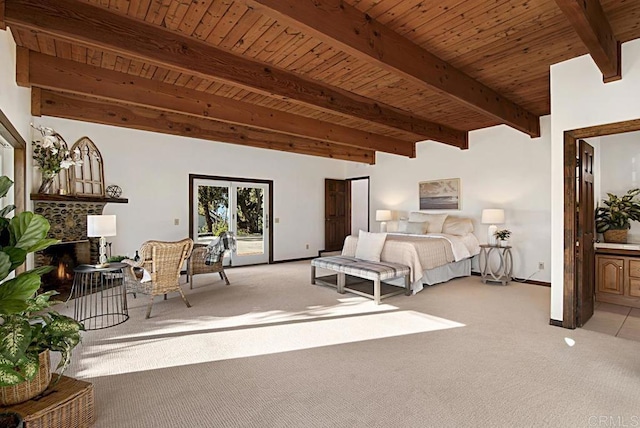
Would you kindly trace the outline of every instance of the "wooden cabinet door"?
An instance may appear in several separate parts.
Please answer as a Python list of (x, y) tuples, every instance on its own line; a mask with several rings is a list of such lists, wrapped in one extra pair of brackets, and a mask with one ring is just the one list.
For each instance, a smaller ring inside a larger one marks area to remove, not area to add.
[(624, 295), (624, 258), (620, 257), (614, 257), (598, 255), (596, 256), (597, 272), (597, 287), (599, 293), (603, 293), (619, 295)]
[(628, 259), (628, 288), (625, 294), (631, 297), (640, 297), (640, 260)]

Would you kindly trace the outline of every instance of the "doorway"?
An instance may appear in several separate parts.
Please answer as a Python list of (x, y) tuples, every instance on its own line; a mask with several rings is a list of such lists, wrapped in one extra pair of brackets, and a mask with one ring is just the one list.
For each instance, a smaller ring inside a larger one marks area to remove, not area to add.
[(330, 252), (341, 251), (346, 237), (351, 234), (357, 235), (360, 230), (369, 231), (370, 216), (370, 177), (359, 177), (342, 180), (334, 179), (325, 179), (325, 244), (323, 252)]
[(272, 181), (237, 178), (190, 175), (190, 235), (196, 244), (208, 244), (221, 233), (228, 231), (233, 232), (237, 239), (237, 248), (225, 256), (224, 264), (238, 266), (255, 264), (272, 263), (272, 244), (273, 238), (271, 221), (272, 217)]
[(585, 317), (585, 309), (593, 303), (588, 301), (595, 286), (594, 282), (595, 272), (591, 272), (594, 263), (593, 256), (593, 243), (588, 245), (580, 228), (579, 220), (580, 212), (587, 210), (587, 204), (593, 204), (593, 199), (578, 196), (578, 187), (580, 167), (576, 167), (580, 152), (578, 146), (578, 140), (583, 139), (618, 134), (640, 130), (640, 119), (566, 131), (564, 135), (564, 231), (564, 269), (563, 280), (564, 290), (562, 327), (572, 329), (578, 327), (588, 320)]
[(370, 181), (369, 177), (348, 178), (351, 186), (351, 234), (357, 236), (360, 230), (366, 231), (370, 231)]

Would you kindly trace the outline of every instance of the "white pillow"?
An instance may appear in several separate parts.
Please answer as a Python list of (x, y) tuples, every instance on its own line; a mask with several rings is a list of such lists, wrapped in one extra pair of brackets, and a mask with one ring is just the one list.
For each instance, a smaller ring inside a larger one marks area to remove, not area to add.
[(447, 234), (463, 236), (474, 231), (473, 223), (471, 219), (467, 218), (456, 217), (448, 216), (443, 225), (442, 232)]
[(398, 223), (397, 232), (402, 233), (407, 233), (408, 223), (408, 221), (406, 220), (399, 220)]
[(427, 233), (429, 223), (427, 222), (415, 222), (409, 221), (407, 224), (407, 228), (406, 232), (410, 234), (423, 234)]
[(448, 215), (449, 214), (431, 214), (419, 212), (411, 212), (409, 215), (409, 222), (428, 222), (427, 233), (441, 233), (443, 225)]
[(379, 262), (382, 249), (383, 249), (387, 234), (385, 233), (371, 233), (360, 230), (355, 253), (355, 258), (371, 261)]

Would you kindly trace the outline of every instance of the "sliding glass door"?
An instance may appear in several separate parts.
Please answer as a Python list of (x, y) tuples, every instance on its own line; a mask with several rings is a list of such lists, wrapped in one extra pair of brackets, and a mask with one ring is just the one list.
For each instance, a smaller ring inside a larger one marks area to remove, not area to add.
[(268, 232), (269, 224), (268, 214), (269, 210), (269, 185), (264, 183), (245, 182), (207, 179), (193, 179), (192, 222), (192, 234), (196, 243), (208, 244), (216, 236), (225, 231), (232, 231), (237, 236), (237, 249), (225, 258), (225, 262), (236, 266), (269, 262), (269, 236)]

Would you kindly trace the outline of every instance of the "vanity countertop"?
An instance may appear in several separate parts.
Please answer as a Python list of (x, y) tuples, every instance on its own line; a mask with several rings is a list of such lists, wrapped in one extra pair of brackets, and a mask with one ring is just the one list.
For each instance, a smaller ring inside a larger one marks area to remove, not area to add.
[(618, 243), (606, 243), (596, 242), (594, 244), (594, 248), (598, 249), (598, 248), (631, 250), (640, 251), (640, 243), (628, 243), (624, 244)]

